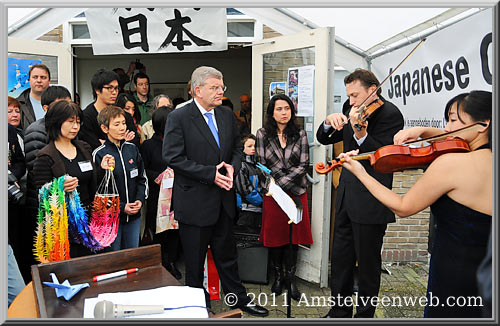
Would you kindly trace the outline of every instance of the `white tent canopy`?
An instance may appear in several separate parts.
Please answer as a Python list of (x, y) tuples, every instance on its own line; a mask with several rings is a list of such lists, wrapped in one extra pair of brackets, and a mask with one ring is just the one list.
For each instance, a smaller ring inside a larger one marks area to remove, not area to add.
[[(451, 22), (459, 20), (478, 11), (480, 9), (457, 8), (296, 8), (236, 8), (241, 12), (258, 20), (284, 35), (288, 35), (309, 29), (330, 26), (335, 26), (337, 42), (358, 54), (365, 57), (371, 56), (400, 43), (406, 44), (416, 40), (415, 36), (424, 31), (430, 32), (438, 30)], [(29, 39), (36, 39), (62, 23), (72, 18), (87, 8), (8, 8), (8, 36)]]

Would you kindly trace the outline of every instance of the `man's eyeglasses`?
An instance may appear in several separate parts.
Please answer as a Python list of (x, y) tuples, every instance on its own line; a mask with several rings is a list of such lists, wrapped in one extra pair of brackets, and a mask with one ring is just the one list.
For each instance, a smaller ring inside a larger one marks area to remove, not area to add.
[(113, 92), (117, 92), (119, 91), (119, 87), (117, 85), (116, 87), (110, 86), (103, 86), (102, 88), (107, 90), (112, 93)]
[(227, 88), (226, 86), (212, 86), (214, 87), (209, 87), (209, 90), (213, 92), (215, 92), (221, 90), (224, 92), (228, 89)]

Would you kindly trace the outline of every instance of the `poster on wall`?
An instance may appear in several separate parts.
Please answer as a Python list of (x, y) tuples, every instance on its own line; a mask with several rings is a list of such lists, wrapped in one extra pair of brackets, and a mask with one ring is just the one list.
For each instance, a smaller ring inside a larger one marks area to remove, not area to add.
[[(382, 96), (387, 100), (395, 104), (401, 111), (405, 120), (405, 128), (417, 126), (429, 126), (443, 129), (446, 123), (444, 116), (444, 109), (447, 102), (456, 95), (474, 90), (481, 90), (492, 91), (493, 52), (492, 45), (492, 9), (487, 9), (441, 30), (427, 37), (427, 39), (416, 51), (391, 77), (382, 87)], [(380, 81), (385, 78), (416, 44), (414, 43), (372, 60), (372, 70)]]
[(94, 55), (146, 53), (170, 53), (220, 51), (227, 50), (227, 23), (226, 8), (90, 8), (85, 11)]
[(313, 100), (314, 92), (314, 65), (289, 68), (287, 76), (287, 94), (291, 99), (297, 110), (297, 116), (313, 116), (314, 112), (314, 104)]
[(32, 66), (38, 64), (43, 63), (39, 60), (25, 59), (12, 58), (8, 58), (8, 96), (17, 97), (26, 89), (30, 88), (29, 81), (29, 71)]
[(279, 94), (285, 94), (286, 88), (286, 82), (284, 81), (282, 82), (272, 82), (270, 83), (269, 92), (269, 98), (272, 98), (274, 95)]

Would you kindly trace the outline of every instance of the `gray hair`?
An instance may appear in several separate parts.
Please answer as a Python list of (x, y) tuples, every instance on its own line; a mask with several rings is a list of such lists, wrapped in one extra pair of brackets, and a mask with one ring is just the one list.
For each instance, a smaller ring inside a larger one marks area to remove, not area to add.
[(152, 101), (150, 110), (149, 112), (151, 116), (155, 110), (156, 111), (158, 109), (158, 105), (159, 103), (162, 98), (167, 98), (171, 104), (172, 102), (172, 101), (168, 95), (162, 94), (158, 94), (160, 95), (155, 96)]
[(193, 91), (195, 87), (199, 86), (203, 86), (207, 79), (212, 78), (222, 79), (223, 77), (222, 73), (216, 69), (212, 67), (204, 66), (200, 66), (193, 71), (191, 78), (192, 86)]

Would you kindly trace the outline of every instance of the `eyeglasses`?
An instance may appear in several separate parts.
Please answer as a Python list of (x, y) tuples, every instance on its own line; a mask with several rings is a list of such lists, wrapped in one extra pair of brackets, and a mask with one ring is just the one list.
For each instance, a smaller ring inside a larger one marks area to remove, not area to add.
[(116, 87), (110, 86), (103, 86), (102, 88), (107, 90), (112, 93), (113, 92), (117, 92), (119, 91), (119, 87), (117, 85)]
[(211, 86), (213, 87), (209, 87), (209, 89), (211, 92), (215, 92), (220, 90), (224, 92), (228, 89), (227, 88), (226, 86)]

